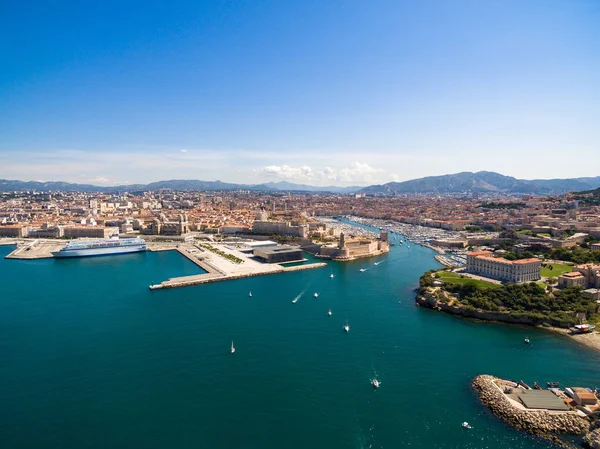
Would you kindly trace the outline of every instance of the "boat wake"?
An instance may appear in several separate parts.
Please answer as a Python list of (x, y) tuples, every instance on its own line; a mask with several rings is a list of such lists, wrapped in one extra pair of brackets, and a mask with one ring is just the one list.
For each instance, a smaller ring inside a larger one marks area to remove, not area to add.
[(304, 289), (301, 293), (296, 296), (292, 301), (293, 304), (297, 303), (299, 299), (303, 296), (307, 289)]

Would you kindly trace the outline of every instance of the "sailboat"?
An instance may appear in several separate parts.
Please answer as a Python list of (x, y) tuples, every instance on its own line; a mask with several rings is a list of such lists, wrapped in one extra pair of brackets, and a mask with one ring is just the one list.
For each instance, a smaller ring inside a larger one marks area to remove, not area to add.
[(330, 316), (332, 315), (332, 313), (331, 309), (329, 309), (327, 315)]
[(251, 297), (252, 297), (252, 292), (250, 291), (248, 296)]
[(235, 349), (234, 344), (232, 339), (231, 348), (231, 352), (232, 354), (235, 353)]
[(333, 280), (334, 276), (334, 275), (331, 271), (330, 275), (330, 279), (331, 277)]
[(344, 327), (345, 332), (348, 333), (350, 329), (348, 322), (348, 320), (346, 320), (346, 323)]
[(315, 299), (316, 297), (317, 299), (319, 295), (316, 291), (314, 294)]
[(381, 384), (376, 377), (374, 377), (371, 382), (372, 386), (376, 389), (379, 388), (380, 384)]

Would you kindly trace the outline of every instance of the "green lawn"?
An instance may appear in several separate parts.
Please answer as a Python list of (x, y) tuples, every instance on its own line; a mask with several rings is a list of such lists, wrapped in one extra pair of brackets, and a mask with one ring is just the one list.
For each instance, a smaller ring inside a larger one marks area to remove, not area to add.
[[(541, 272), (541, 277), (557, 277), (566, 272), (572, 272), (572, 266), (565, 264), (547, 264), (546, 267), (542, 267)], [(552, 266), (552, 269), (549, 268)]]
[(500, 285), (487, 282), (482, 280), (472, 279), (467, 277), (461, 278), (460, 274), (451, 272), (443, 271), (438, 272), (439, 276), (439, 280), (449, 283), (457, 284), (461, 284), (465, 285), (470, 284), (474, 285), (480, 288), (496, 288), (500, 287)]

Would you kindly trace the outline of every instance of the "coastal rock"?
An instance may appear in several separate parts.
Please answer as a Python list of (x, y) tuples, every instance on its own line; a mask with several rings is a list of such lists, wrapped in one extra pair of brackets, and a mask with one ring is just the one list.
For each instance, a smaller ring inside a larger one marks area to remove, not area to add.
[(600, 449), (600, 428), (598, 428), (586, 434), (583, 439), (583, 446), (592, 449)]
[(526, 317), (518, 317), (506, 312), (496, 312), (479, 310), (472, 307), (465, 307), (461, 305), (450, 305), (436, 298), (435, 293), (428, 290), (424, 294), (416, 296), (416, 304), (420, 306), (445, 312), (454, 315), (470, 318), (474, 318), (486, 321), (493, 321), (513, 324), (530, 325), (536, 325), (534, 321)]
[(510, 403), (510, 401), (494, 383), (498, 379), (489, 375), (481, 375), (474, 378), (472, 385), (481, 401), (485, 405), (497, 416), (512, 426), (524, 431), (553, 439), (552, 434), (571, 434), (580, 435), (589, 431), (589, 421), (574, 413), (550, 413), (546, 411), (531, 411), (519, 409)]

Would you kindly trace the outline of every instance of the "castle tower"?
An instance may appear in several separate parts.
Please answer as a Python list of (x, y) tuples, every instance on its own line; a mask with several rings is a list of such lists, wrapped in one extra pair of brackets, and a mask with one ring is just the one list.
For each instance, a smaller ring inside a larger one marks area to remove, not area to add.
[(341, 249), (345, 249), (345, 236), (343, 232), (342, 234), (341, 232), (340, 237), (338, 248), (341, 250)]

